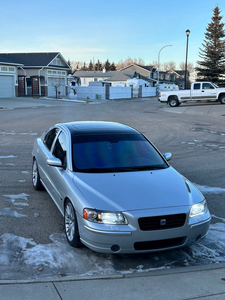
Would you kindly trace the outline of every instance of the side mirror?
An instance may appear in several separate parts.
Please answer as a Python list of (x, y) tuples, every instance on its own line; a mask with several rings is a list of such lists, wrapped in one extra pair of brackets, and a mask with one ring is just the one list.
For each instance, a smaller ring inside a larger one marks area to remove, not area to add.
[(164, 153), (163, 157), (164, 155), (164, 157), (167, 161), (171, 160), (172, 156), (172, 154), (170, 153)]
[(47, 163), (49, 166), (56, 167), (63, 167), (63, 165), (60, 159), (56, 158), (49, 158), (48, 160), (47, 158)]

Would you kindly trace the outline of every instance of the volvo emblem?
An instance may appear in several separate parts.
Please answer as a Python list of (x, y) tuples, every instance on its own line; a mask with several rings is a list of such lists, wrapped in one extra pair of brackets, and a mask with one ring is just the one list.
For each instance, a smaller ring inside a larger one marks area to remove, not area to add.
[(163, 226), (167, 225), (166, 224), (166, 219), (161, 219), (160, 221), (160, 225)]

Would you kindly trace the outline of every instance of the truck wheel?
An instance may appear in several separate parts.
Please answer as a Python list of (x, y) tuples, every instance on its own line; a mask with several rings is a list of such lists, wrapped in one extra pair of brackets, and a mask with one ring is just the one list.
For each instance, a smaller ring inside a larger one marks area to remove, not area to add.
[(179, 105), (180, 103), (179, 102), (176, 98), (172, 98), (168, 100), (169, 105), (172, 107), (180, 106)]
[(221, 104), (225, 104), (225, 95), (223, 95), (219, 97), (219, 100)]

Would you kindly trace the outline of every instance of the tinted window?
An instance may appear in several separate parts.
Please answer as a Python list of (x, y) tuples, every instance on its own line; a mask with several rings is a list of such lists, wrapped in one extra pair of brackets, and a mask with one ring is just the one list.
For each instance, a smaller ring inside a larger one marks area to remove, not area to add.
[(125, 171), (146, 170), (162, 168), (166, 168), (168, 166), (156, 150), (142, 135), (132, 134), (123, 134), (119, 135), (107, 135), (73, 136), (73, 165), (74, 171), (83, 172), (120, 172)]
[(67, 153), (66, 140), (66, 135), (62, 132), (61, 132), (58, 137), (54, 146), (53, 153), (53, 155), (57, 158), (59, 158), (62, 162), (62, 164), (66, 165), (66, 157)]
[(214, 87), (209, 83), (203, 83), (203, 89), (214, 89)]
[(195, 90), (200, 89), (200, 83), (196, 83), (195, 85), (194, 83), (194, 88)]
[(58, 132), (58, 130), (59, 129), (55, 128), (53, 129), (47, 133), (44, 139), (44, 143), (49, 150), (50, 150), (53, 142)]

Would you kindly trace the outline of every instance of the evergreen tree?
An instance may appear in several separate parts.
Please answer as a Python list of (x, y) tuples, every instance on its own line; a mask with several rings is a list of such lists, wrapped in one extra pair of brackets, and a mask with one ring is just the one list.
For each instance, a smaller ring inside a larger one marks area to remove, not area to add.
[(92, 62), (91, 59), (88, 67), (89, 72), (90, 71), (93, 71), (94, 69), (94, 67)]
[(102, 71), (102, 65), (100, 61), (98, 59), (98, 61), (95, 65), (95, 71)]
[(221, 81), (221, 76), (224, 72), (225, 68), (225, 39), (224, 41), (225, 34), (224, 27), (224, 23), (221, 22), (222, 16), (220, 16), (220, 10), (217, 5), (213, 10), (213, 15), (211, 19), (212, 21), (208, 25), (206, 29), (205, 38), (202, 44), (202, 48), (200, 48), (199, 55), (202, 60), (197, 61), (198, 67), (196, 68), (197, 74), (199, 80), (204, 80), (214, 82), (219, 84)]
[(104, 66), (106, 70), (107, 71), (111, 70), (110, 66), (111, 68), (111, 65), (108, 59), (107, 60), (104, 65)]
[(83, 67), (81, 69), (82, 71), (86, 71), (87, 70), (86, 65), (86, 63), (84, 61)]
[(112, 71), (115, 71), (116, 70), (116, 66), (115, 66), (114, 62), (113, 62), (110, 67), (111, 72)]

